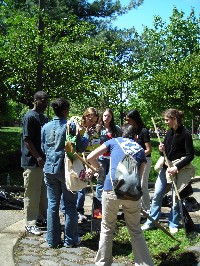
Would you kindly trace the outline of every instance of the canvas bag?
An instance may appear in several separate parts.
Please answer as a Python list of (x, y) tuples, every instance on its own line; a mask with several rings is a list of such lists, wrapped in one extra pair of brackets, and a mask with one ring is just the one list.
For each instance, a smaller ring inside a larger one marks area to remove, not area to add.
[[(142, 148), (141, 149), (134, 152), (130, 154), (126, 154), (118, 164), (117, 168), (116, 168), (114, 184), (112, 181), (111, 174), (111, 170), (110, 173), (111, 183), (113, 184), (113, 188), (116, 195), (118, 199), (129, 200), (138, 201), (141, 197), (142, 195), (141, 182), (138, 171), (138, 165), (137, 161), (133, 158), (133, 155), (140, 151)], [(124, 152), (125, 153), (124, 149), (123, 148), (120, 144), (117, 139), (115, 139), (118, 143)], [(110, 170), (111, 168), (111, 160), (110, 162)]]
[(68, 157), (66, 152), (65, 154), (65, 182), (68, 190), (73, 191), (71, 192), (76, 192), (81, 189), (86, 187), (88, 183), (87, 182), (84, 165), (82, 163), (79, 159), (75, 158), (73, 160)]
[[(179, 192), (180, 192), (188, 185), (191, 180), (191, 178), (195, 176), (195, 167), (191, 164), (193, 163), (190, 163), (180, 169), (179, 170), (177, 174), (175, 176), (175, 180), (178, 191)], [(184, 159), (184, 157), (180, 157), (182, 158), (173, 161), (169, 164), (176, 166), (177, 163)], [(171, 179), (168, 173), (166, 172), (167, 183), (172, 183)]]
[(69, 124), (67, 125), (66, 136), (65, 156), (64, 165), (65, 163), (65, 182), (68, 190), (73, 191), (71, 192), (76, 192), (81, 189), (86, 187), (88, 183), (85, 168), (82, 162), (73, 155), (73, 153), (76, 147), (76, 136), (72, 136), (70, 133), (70, 126)]

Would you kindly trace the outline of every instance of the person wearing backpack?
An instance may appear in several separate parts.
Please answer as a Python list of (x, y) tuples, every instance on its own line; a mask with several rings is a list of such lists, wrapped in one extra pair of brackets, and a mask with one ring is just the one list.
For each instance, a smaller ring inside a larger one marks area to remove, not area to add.
[[(117, 213), (121, 204), (122, 206), (125, 219), (131, 238), (131, 243), (136, 266), (148, 265), (150, 266), (154, 265), (144, 238), (140, 225), (141, 197), (141, 193), (134, 199), (122, 199), (116, 194), (114, 190), (118, 167), (119, 164), (124, 167), (123, 161), (127, 158), (129, 158), (131, 163), (131, 157), (137, 162), (138, 172), (137, 172), (140, 178), (142, 176), (146, 161), (144, 149), (136, 142), (134, 140), (136, 133), (132, 125), (126, 124), (122, 127), (122, 137), (113, 138), (105, 142), (99, 147), (90, 153), (87, 157), (88, 162), (92, 164), (96, 169), (96, 171), (102, 175), (102, 166), (99, 164), (98, 159), (101, 155), (110, 150), (110, 167), (104, 183), (102, 198), (102, 216), (101, 229), (98, 252), (95, 258), (95, 265), (100, 266), (111, 266), (113, 261), (112, 254), (112, 248), (113, 236), (115, 229), (117, 218)], [(92, 174), (90, 169), (88, 175)], [(141, 186), (137, 191), (141, 190)], [(123, 176), (125, 180), (125, 176)]]

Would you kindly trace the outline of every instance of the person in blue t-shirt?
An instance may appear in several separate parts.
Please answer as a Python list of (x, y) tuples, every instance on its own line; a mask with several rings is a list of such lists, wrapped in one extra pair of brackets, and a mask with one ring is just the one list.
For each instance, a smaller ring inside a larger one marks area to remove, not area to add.
[[(108, 151), (110, 152), (110, 168), (105, 180), (102, 197), (102, 216), (101, 229), (98, 252), (95, 258), (95, 265), (99, 266), (102, 265), (111, 265), (113, 261), (112, 254), (112, 249), (113, 235), (115, 231), (118, 210), (120, 205), (122, 205), (125, 219), (131, 238), (132, 249), (134, 253), (135, 263), (136, 266), (141, 265), (147, 265), (151, 266), (154, 265), (148, 249), (140, 226), (140, 222), (141, 200), (135, 201), (118, 199), (115, 194), (113, 189), (113, 185), (115, 177), (115, 172), (118, 164), (126, 154), (130, 154), (137, 149), (138, 151), (133, 157), (138, 163), (139, 176), (142, 176), (146, 161), (145, 153), (141, 146), (136, 142), (134, 141), (136, 133), (132, 125), (126, 124), (122, 128), (122, 137), (113, 138), (105, 142), (99, 147), (90, 153), (87, 157), (88, 162), (92, 164), (96, 168), (97, 172), (102, 170), (98, 160), (99, 156)], [(88, 175), (90, 175), (90, 171), (88, 171)]]

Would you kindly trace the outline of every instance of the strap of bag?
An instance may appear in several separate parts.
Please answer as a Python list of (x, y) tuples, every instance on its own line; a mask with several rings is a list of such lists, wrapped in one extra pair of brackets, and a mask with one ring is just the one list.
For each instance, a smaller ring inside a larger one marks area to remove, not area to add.
[(117, 138), (115, 138), (115, 139), (125, 154), (128, 155), (133, 156), (134, 155), (143, 149), (144, 148), (141, 148), (138, 150), (134, 152), (132, 152), (128, 154), (126, 152), (122, 146), (119, 142)]

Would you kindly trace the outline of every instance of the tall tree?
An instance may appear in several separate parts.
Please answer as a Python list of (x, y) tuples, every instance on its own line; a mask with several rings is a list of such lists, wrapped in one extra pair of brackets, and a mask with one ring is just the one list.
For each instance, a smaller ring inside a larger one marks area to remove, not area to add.
[(154, 20), (154, 28), (152, 29), (146, 27), (138, 40), (140, 44), (139, 46), (137, 62), (133, 65), (133, 71), (139, 74), (140, 78), (135, 81), (133, 87), (133, 91), (137, 93), (137, 97), (148, 106), (149, 110), (152, 110), (151, 115), (159, 113), (165, 109), (170, 107), (179, 108), (186, 111), (187, 115), (194, 116), (199, 114), (199, 97), (197, 80), (199, 79), (199, 75), (200, 39), (200, 27), (199, 20), (195, 15), (194, 10), (191, 10), (190, 14), (186, 19), (184, 12), (179, 12), (175, 7), (169, 23), (169, 24), (164, 23), (160, 17), (156, 16)]

